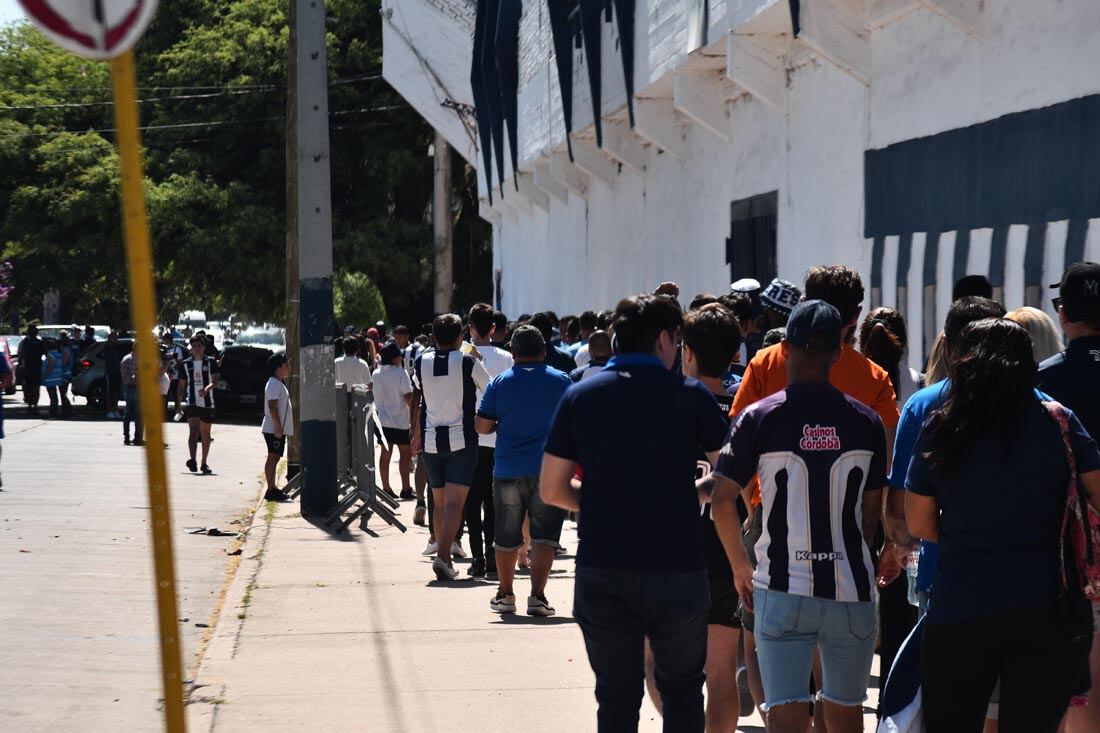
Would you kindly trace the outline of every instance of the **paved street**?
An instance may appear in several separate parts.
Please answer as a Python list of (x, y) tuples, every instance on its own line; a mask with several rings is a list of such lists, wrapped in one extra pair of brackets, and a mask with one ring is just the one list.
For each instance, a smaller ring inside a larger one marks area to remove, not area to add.
[[(370, 526), (380, 536), (371, 538), (356, 528), (343, 539), (333, 539), (300, 518), (295, 503), (257, 514), (239, 570), (231, 586), (212, 642), (205, 653), (190, 711), (192, 730), (225, 733), (244, 731), (369, 730), (373, 733), (414, 733), (443, 730), (459, 733), (510, 730), (532, 733), (595, 730), (594, 680), (586, 659), (580, 632), (571, 618), (573, 559), (557, 562), (546, 594), (560, 615), (550, 619), (495, 615), (487, 608), (496, 586), (483, 581), (435, 582), (428, 559), (420, 556), (428, 531), (411, 525), (413, 503), (402, 503), (402, 516), (411, 529), (404, 535), (375, 519)], [(646, 733), (661, 731), (661, 719), (646, 699), (640, 730)], [(577, 547), (575, 525), (567, 521), (562, 542), (572, 551)], [(742, 719), (739, 731), (764, 731), (757, 716)], [(528, 593), (527, 579), (521, 575), (516, 584), (517, 598)], [(874, 730), (873, 716), (867, 716), (866, 731)], [(466, 564), (460, 564), (461, 578), (466, 578)]]
[[(3, 490), (0, 494), (0, 595), (0, 689), (5, 703), (0, 708), (0, 730), (16, 733), (62, 730), (95, 731), (154, 731), (163, 728), (157, 702), (161, 695), (143, 454), (140, 448), (123, 446), (119, 421), (77, 419), (70, 421), (19, 419), (23, 407), (8, 397), (2, 464)], [(185, 534), (185, 527), (214, 526), (231, 531), (241, 528), (230, 523), (249, 511), (259, 497), (258, 428), (239, 425), (217, 425), (210, 463), (219, 474), (211, 477), (193, 476), (186, 471), (186, 425), (167, 424), (180, 615), (187, 677), (191, 676), (200, 645), (215, 612), (230, 563), (231, 538)]]

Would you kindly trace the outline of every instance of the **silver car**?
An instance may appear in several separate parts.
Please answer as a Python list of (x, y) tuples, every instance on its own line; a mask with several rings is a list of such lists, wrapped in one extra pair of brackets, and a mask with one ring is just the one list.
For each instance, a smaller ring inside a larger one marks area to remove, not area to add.
[[(74, 366), (71, 386), (74, 395), (84, 397), (87, 401), (88, 405), (98, 410), (105, 410), (107, 406), (108, 389), (103, 352), (106, 342), (97, 342), (86, 351)], [(121, 357), (127, 355), (133, 349), (133, 339), (121, 338), (117, 341)]]

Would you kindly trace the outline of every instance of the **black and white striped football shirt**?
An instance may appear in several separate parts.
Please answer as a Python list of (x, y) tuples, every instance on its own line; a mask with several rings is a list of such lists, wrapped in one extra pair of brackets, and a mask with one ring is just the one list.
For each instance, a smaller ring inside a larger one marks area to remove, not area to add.
[(420, 423), (424, 451), (428, 453), (446, 454), (467, 448), (478, 449), (478, 436), (474, 427), (477, 405), (477, 392), (486, 388), (490, 380), (489, 374), (479, 360), (458, 350), (436, 350), (419, 355), (414, 362), (414, 384), (421, 390)]
[(218, 367), (213, 357), (205, 355), (201, 361), (196, 362), (193, 356), (189, 356), (179, 363), (177, 378), (184, 381), (185, 405), (195, 407), (214, 408), (214, 389), (208, 390), (204, 397), (200, 392), (203, 387), (214, 383), (218, 375)]

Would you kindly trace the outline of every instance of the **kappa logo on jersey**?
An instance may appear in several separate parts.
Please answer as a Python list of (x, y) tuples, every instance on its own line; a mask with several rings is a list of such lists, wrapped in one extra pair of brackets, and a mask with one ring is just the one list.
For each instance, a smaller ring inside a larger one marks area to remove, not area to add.
[(796, 551), (796, 559), (800, 561), (841, 561), (845, 559), (844, 553), (838, 552), (826, 552)]
[(802, 437), (799, 444), (801, 449), (805, 451), (841, 451), (841, 443), (836, 428), (831, 426), (818, 426), (804, 425)]

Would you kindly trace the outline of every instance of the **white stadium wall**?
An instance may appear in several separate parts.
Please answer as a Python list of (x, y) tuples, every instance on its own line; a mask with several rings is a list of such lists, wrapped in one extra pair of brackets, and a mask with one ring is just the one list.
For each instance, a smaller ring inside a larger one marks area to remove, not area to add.
[[(494, 268), (499, 274), (501, 308), (512, 316), (548, 307), (563, 313), (612, 306), (620, 296), (675, 279), (686, 298), (699, 291), (725, 292), (733, 275), (725, 254), (733, 201), (777, 191), (777, 274), (797, 282), (812, 264), (846, 262), (862, 272), (869, 305), (887, 304), (905, 311), (912, 335), (911, 362), (918, 365), (946, 310), (954, 277), (961, 272), (989, 273), (1009, 309), (1028, 303), (1049, 309), (1048, 293), (1035, 285), (1057, 281), (1067, 254), (1100, 260), (1100, 189), (1084, 191), (1088, 206), (1018, 206), (1015, 189), (1044, 191), (1030, 180), (1038, 152), (1013, 148), (1011, 137), (1031, 125), (1061, 124), (1062, 117), (1100, 113), (1100, 91), (1100, 3), (1090, 0), (1024, 4), (1015, 0), (801, 0), (801, 34), (792, 43), (788, 0), (710, 0), (709, 45), (688, 55), (688, 8), (706, 0), (638, 0), (636, 6), (635, 101), (659, 112), (634, 132), (625, 125), (626, 103), (615, 23), (603, 23), (602, 76), (604, 151), (595, 148), (584, 50), (573, 50), (575, 167), (567, 161), (557, 75), (545, 3), (527, 0), (520, 28), (518, 138), (521, 193), (509, 178), (482, 214), (494, 224)], [(993, 158), (976, 167), (1000, 166), (998, 177), (977, 194), (965, 190), (953, 197), (951, 147), (961, 141)], [(778, 67), (759, 76), (734, 74), (725, 43), (729, 34), (777, 49)], [(981, 215), (969, 216), (966, 198), (976, 194)], [(846, 22), (851, 36), (822, 31)], [(852, 8), (865, 14), (853, 29)], [(911, 183), (914, 212), (905, 211)], [(453, 5), (457, 0), (409, 0)], [(1066, 158), (1068, 168), (1090, 163)], [(507, 151), (505, 176), (514, 175)]]

